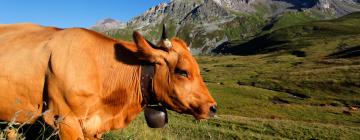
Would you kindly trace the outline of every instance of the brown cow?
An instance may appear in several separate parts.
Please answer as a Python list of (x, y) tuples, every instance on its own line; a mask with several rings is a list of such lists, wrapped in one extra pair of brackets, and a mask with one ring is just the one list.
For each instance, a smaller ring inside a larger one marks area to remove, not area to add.
[[(78, 28), (61, 29), (30, 24), (15, 24), (13, 25), (0, 25), (0, 120), (10, 121), (15, 120), (20, 123), (32, 123), (38, 118), (42, 116), (46, 123), (59, 130), (61, 139), (97, 139), (93, 137), (109, 130), (124, 128), (147, 106), (151, 104), (160, 104), (171, 110), (181, 113), (191, 114), (197, 119), (205, 119), (213, 115), (216, 111), (215, 103), (201, 77), (198, 65), (184, 42), (177, 38), (167, 40), (165, 34), (158, 45), (154, 45), (149, 42), (138, 32), (134, 32), (133, 37), (135, 43), (112, 39), (92, 31)], [(148, 91), (146, 85), (150, 86)]]

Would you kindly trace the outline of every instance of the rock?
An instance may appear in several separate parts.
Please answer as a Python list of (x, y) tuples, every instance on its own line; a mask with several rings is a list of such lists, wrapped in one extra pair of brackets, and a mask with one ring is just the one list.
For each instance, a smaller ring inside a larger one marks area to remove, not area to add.
[(222, 6), (235, 11), (248, 12), (255, 12), (255, 10), (251, 5), (251, 3), (255, 2), (255, 0), (214, 0), (214, 2), (215, 2), (221, 6)]
[(327, 12), (331, 12), (337, 15), (337, 16), (341, 16), (357, 11), (359, 11), (359, 1), (355, 0), (317, 0), (316, 4), (314, 7), (322, 10), (323, 11)]

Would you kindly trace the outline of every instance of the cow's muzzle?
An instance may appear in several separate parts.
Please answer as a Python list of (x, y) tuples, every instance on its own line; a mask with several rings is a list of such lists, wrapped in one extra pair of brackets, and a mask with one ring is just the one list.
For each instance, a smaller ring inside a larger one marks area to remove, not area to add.
[(217, 107), (218, 106), (214, 105), (209, 107), (211, 108), (208, 110), (210, 110), (209, 115), (210, 117), (214, 117), (217, 111)]

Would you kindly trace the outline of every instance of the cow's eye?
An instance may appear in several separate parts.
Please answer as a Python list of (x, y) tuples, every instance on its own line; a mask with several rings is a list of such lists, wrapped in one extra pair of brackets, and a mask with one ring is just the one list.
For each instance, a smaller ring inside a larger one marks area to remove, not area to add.
[(175, 73), (184, 77), (188, 77), (188, 73), (184, 70), (183, 70), (176, 68), (175, 71)]

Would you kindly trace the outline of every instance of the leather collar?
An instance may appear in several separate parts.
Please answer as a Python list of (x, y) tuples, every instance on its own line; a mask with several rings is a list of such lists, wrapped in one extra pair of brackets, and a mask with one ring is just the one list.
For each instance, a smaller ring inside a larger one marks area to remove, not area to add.
[(141, 91), (143, 99), (142, 104), (142, 106), (147, 105), (145, 106), (157, 105), (159, 104), (154, 94), (153, 85), (153, 80), (155, 68), (156, 67), (152, 64), (144, 64), (142, 65), (141, 66), (141, 77), (140, 81), (141, 85)]

